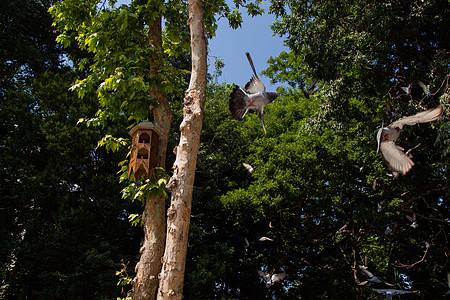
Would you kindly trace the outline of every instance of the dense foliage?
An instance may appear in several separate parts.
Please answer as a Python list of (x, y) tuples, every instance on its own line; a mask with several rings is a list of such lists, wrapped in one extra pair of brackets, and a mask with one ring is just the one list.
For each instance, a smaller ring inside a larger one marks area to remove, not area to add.
[[(407, 175), (393, 178), (377, 152), (376, 132), (383, 121), (387, 124), (407, 115), (440, 105), (448, 109), (449, 95), (449, 10), (447, 1), (272, 1), (271, 11), (280, 17), (273, 29), (283, 35), (292, 51), (271, 60), (271, 66), (264, 72), (276, 82), (287, 82), (293, 89), (284, 90), (284, 96), (266, 108), (266, 121), (269, 138), (263, 139), (257, 115), (239, 123), (221, 114), (227, 107), (218, 100), (208, 101), (206, 120), (219, 119), (210, 139), (205, 129), (197, 179), (200, 202), (193, 214), (191, 265), (192, 294), (199, 298), (207, 282), (218, 296), (254, 299), (259, 298), (313, 299), (322, 298), (341, 299), (374, 297), (373, 287), (388, 287), (382, 284), (368, 285), (360, 266), (366, 265), (372, 272), (401, 289), (414, 290), (416, 297), (439, 298), (447, 291), (445, 284), (448, 269), (449, 239), (448, 213), (449, 209), (448, 180), (449, 123), (447, 110), (440, 122), (406, 127), (399, 142), (406, 150), (420, 144), (412, 153), (416, 164)], [(275, 273), (287, 271), (287, 280), (266, 290), (256, 269)], [(316, 92), (308, 99), (304, 93), (312, 80), (317, 80)], [(419, 84), (419, 80), (428, 84), (433, 95), (427, 98)], [(255, 169), (254, 174), (248, 175), (241, 163), (250, 163)], [(402, 88), (412, 84), (412, 95), (406, 95)], [(264, 236), (271, 238), (273, 242), (258, 242)], [(223, 98), (224, 86), (214, 97)], [(207, 224), (216, 224), (208, 230), (204, 229)]]
[[(371, 272), (399, 288), (418, 291), (409, 298), (438, 299), (446, 292), (449, 249), (449, 198), (448, 166), (450, 143), (448, 108), (449, 52), (449, 1), (310, 1), (272, 1), (271, 11), (280, 17), (272, 29), (285, 37), (290, 50), (273, 59), (265, 73), (275, 82), (287, 83), (291, 88), (280, 89), (284, 96), (266, 107), (265, 120), (269, 138), (264, 138), (258, 116), (250, 113), (242, 122), (230, 119), (227, 100), (233, 86), (217, 83), (215, 75), (210, 80), (194, 191), (184, 297), (191, 299), (375, 299), (372, 288), (385, 286), (365, 284), (366, 278), (358, 266), (366, 264)], [(178, 94), (182, 93), (186, 66), (185, 19), (173, 17), (164, 38), (168, 50), (163, 73), (159, 78), (148, 78), (146, 35), (140, 22), (152, 9), (139, 2), (119, 10), (100, 9), (94, 26), (81, 27), (89, 11), (86, 7), (71, 10), (76, 26), (58, 38), (69, 47), (63, 49), (54, 42), (57, 37), (46, 9), (53, 3), (43, 1), (8, 1), (0, 11), (2, 54), (0, 118), (0, 171), (1, 177), (0, 230), (1, 298), (66, 299), (111, 299), (122, 295), (116, 272), (129, 262), (126, 276), (131, 276), (138, 253), (143, 230), (129, 225), (127, 215), (141, 212), (140, 204), (121, 199), (117, 163), (125, 159), (127, 148), (111, 154), (96, 144), (106, 134), (125, 138), (129, 124), (148, 115), (148, 94), (151, 84), (172, 81), (166, 91), (172, 99), (176, 125), (180, 122)], [(433, 123), (406, 127), (398, 142), (407, 150), (419, 144), (412, 152), (415, 165), (407, 175), (393, 178), (376, 151), (375, 135), (380, 125), (437, 105), (446, 108), (442, 119)], [(256, 270), (288, 274), (286, 279), (267, 288)], [(241, 17), (220, 2), (207, 1), (236, 27)], [(172, 1), (173, 6), (153, 8), (175, 17), (185, 8)], [(94, 117), (103, 122), (103, 127), (77, 125), (79, 118)], [(316, 92), (307, 98), (304, 92), (315, 78), (317, 82)], [(428, 84), (433, 95), (427, 98), (418, 84), (418, 80)], [(210, 15), (208, 34), (214, 36), (216, 15)], [(169, 149), (176, 144), (178, 126), (174, 126)], [(241, 163), (251, 164), (256, 171), (250, 175)], [(68, 90), (78, 78), (76, 88), (83, 98)], [(413, 88), (410, 97), (401, 88), (410, 84)], [(248, 6), (249, 12), (260, 13), (256, 7)], [(77, 50), (76, 43), (84, 44), (85, 50)], [(273, 240), (259, 241), (263, 236)], [(169, 155), (167, 166), (174, 157)]]
[(121, 260), (134, 262), (138, 253), (141, 231), (129, 226), (127, 215), (131, 212), (139, 212), (139, 205), (122, 201), (120, 193), (120, 187), (117, 183), (117, 163), (127, 153), (109, 154), (103, 149), (97, 149), (97, 142), (106, 132), (121, 134), (123, 125), (109, 126), (103, 130), (77, 125), (78, 118), (96, 113), (97, 103), (95, 98), (88, 96), (81, 100), (68, 90), (77, 75), (64, 59), (66, 55), (55, 42), (56, 37), (51, 26), (51, 18), (47, 12), (50, 2), (20, 1), (9, 1), (2, 13), (7, 23), (2, 23), (2, 48), (2, 65), (5, 70), (2, 74), (0, 117), (1, 144), (0, 149), (1, 179), (0, 229), (1, 299), (63, 299), (114, 298), (122, 293), (115, 272), (121, 269)]

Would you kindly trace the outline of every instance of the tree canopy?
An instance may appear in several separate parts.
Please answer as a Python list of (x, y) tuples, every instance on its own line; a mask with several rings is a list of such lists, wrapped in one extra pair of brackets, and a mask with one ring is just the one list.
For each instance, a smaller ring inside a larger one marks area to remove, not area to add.
[[(412, 153), (416, 164), (409, 174), (393, 179), (377, 152), (376, 133), (383, 121), (386, 125), (404, 116), (441, 105), (448, 108), (449, 55), (448, 50), (448, 6), (442, 1), (429, 2), (405, 1), (360, 2), (352, 1), (272, 1), (271, 11), (280, 18), (273, 26), (275, 32), (285, 36), (291, 51), (271, 60), (269, 68), (264, 72), (276, 82), (287, 82), (292, 88), (283, 91), (283, 97), (266, 107), (266, 120), (269, 138), (262, 139), (257, 116), (249, 116), (242, 124), (221, 118), (220, 127), (214, 127), (213, 144), (204, 141), (204, 169), (199, 167), (198, 174), (215, 180), (214, 190), (198, 188), (211, 208), (220, 207), (226, 211), (214, 217), (221, 223), (209, 231), (218, 232), (214, 251), (234, 262), (227, 267), (217, 261), (209, 264), (234, 275), (227, 280), (219, 277), (215, 285), (219, 293), (229, 293), (242, 298), (263, 297), (296, 299), (305, 298), (367, 298), (374, 294), (359, 266), (366, 266), (374, 273), (400, 288), (418, 291), (425, 297), (440, 297), (445, 291), (448, 249), (448, 114), (439, 122), (406, 127), (399, 143), (408, 150), (420, 144)], [(287, 271), (287, 280), (266, 290), (258, 282), (257, 268), (267, 272)], [(204, 272), (196, 275), (196, 279), (212, 277), (207, 267), (207, 255), (191, 251), (196, 254), (192, 260), (203, 266)], [(303, 95), (312, 80), (316, 82), (315, 93), (308, 98)], [(427, 98), (418, 81), (428, 84), (433, 95)], [(255, 168), (254, 174), (248, 175), (241, 163), (248, 163)], [(220, 201), (210, 204), (212, 197), (208, 193), (217, 193)], [(200, 228), (208, 216), (198, 212)], [(409, 96), (401, 89), (411, 84), (413, 92)], [(264, 236), (271, 238), (273, 242), (258, 242)], [(226, 157), (232, 157), (233, 161), (222, 164)], [(198, 234), (205, 238), (207, 234), (202, 229)], [(221, 115), (218, 111), (212, 114), (214, 119)], [(211, 106), (217, 108), (217, 99)]]
[[(264, 139), (258, 115), (249, 113), (242, 122), (231, 119), (227, 102), (234, 83), (218, 83), (216, 73), (210, 72), (194, 188), (184, 292), (185, 299), (376, 299), (374, 288), (387, 288), (385, 283), (369, 283), (364, 268), (397, 288), (416, 292), (404, 298), (438, 299), (448, 291), (447, 282), (449, 247), (449, 81), (449, 7), (447, 1), (328, 1), (272, 0), (269, 12), (278, 16), (272, 30), (283, 37), (290, 50), (272, 58), (263, 74), (288, 87), (278, 89), (283, 95), (264, 109), (268, 137)], [(128, 216), (142, 212), (141, 203), (120, 198), (124, 183), (118, 184), (118, 163), (126, 158), (127, 148), (112, 153), (97, 145), (103, 136), (126, 139), (127, 127), (151, 116), (148, 97), (153, 85), (161, 86), (168, 97), (178, 125), (181, 121), (181, 101), (189, 74), (187, 17), (183, 1), (135, 1), (116, 10), (105, 1), (70, 1), (57, 2), (9, 1), (1, 11), (2, 73), (0, 112), (2, 138), (0, 142), (1, 182), (1, 283), (0, 298), (71, 299), (107, 299), (124, 296), (129, 287), (116, 284), (126, 283), (133, 277), (141, 243), (141, 228), (129, 226)], [(397, 143), (411, 152), (415, 166), (405, 175), (393, 177), (377, 151), (376, 134), (381, 125), (438, 105), (445, 109), (442, 118), (435, 122), (405, 127)], [(148, 58), (152, 53), (146, 29), (157, 13), (168, 17), (164, 29), (162, 70), (157, 76), (150, 76)], [(228, 17), (233, 28), (243, 19), (222, 1), (205, 1), (207, 37), (214, 38), (217, 17)], [(286, 279), (268, 286), (257, 270), (273, 274), (286, 273)], [(247, 13), (262, 13), (258, 7), (244, 1), (234, 1), (236, 8), (246, 5)], [(179, 136), (178, 127), (172, 126), (168, 148), (173, 149)], [(52, 27), (47, 9), (55, 3), (52, 14), (58, 28)], [(425, 94), (418, 81), (428, 85), (432, 95)], [(241, 163), (251, 164), (255, 172), (249, 173)], [(171, 165), (175, 156), (168, 154), (166, 166)], [(410, 95), (401, 89), (411, 85)]]

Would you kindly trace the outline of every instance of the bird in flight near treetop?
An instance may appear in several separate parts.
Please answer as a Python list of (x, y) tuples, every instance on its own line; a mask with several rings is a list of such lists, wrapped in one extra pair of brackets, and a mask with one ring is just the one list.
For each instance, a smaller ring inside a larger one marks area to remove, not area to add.
[(264, 135), (267, 137), (264, 121), (264, 106), (270, 103), (281, 95), (277, 92), (265, 92), (266, 88), (259, 78), (257, 74), (250, 55), (247, 51), (246, 55), (254, 74), (245, 86), (245, 90), (238, 86), (235, 86), (230, 96), (229, 107), (232, 117), (237, 120), (242, 120), (249, 111), (259, 112), (262, 124)]
[(439, 107), (420, 112), (412, 116), (402, 118), (385, 127), (378, 130), (377, 137), (378, 146), (377, 153), (381, 150), (381, 154), (387, 164), (389, 169), (393, 171), (395, 176), (399, 173), (405, 175), (412, 167), (414, 163), (408, 155), (408, 151), (404, 153), (404, 149), (396, 145), (395, 142), (399, 136), (402, 130), (404, 125), (414, 125), (418, 123), (425, 123), (434, 121), (438, 119), (442, 116), (443, 109), (440, 105)]
[(266, 288), (270, 288), (273, 285), (278, 282), (280, 282), (285, 279), (287, 275), (285, 271), (282, 272), (284, 273), (274, 273), (274, 271), (273, 269), (271, 273), (266, 273), (260, 270), (257, 270), (259, 276), (263, 278), (263, 279), (266, 284)]

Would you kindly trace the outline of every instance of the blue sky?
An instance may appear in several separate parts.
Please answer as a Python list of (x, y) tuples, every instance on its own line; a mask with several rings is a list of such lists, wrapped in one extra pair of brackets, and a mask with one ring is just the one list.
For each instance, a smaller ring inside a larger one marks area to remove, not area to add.
[[(244, 52), (250, 52), (257, 72), (258, 74), (268, 67), (267, 61), (271, 56), (276, 58), (282, 51), (286, 51), (289, 49), (284, 45), (282, 37), (274, 36), (270, 26), (275, 20), (275, 16), (267, 14), (269, 5), (268, 1), (264, 1), (263, 7), (265, 10), (265, 15), (253, 17), (248, 16), (242, 11), (243, 20), (242, 27), (236, 30), (230, 28), (226, 19), (219, 20), (216, 36), (209, 41), (208, 57), (211, 73), (214, 69), (214, 62), (216, 57), (224, 60), (225, 65), (222, 76), (219, 78), (219, 82), (235, 83), (241, 86), (245, 85), (253, 74)], [(259, 77), (266, 86), (267, 91), (273, 91), (276, 87), (270, 85), (270, 79), (262, 76)]]

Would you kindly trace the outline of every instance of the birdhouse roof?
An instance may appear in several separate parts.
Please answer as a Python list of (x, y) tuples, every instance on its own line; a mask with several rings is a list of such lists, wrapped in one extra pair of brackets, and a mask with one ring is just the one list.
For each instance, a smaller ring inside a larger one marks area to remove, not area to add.
[(160, 136), (162, 135), (160, 131), (152, 122), (148, 121), (145, 121), (141, 122), (130, 130), (128, 134), (132, 136), (133, 136), (136, 131), (139, 130), (152, 130), (158, 134), (158, 136)]

